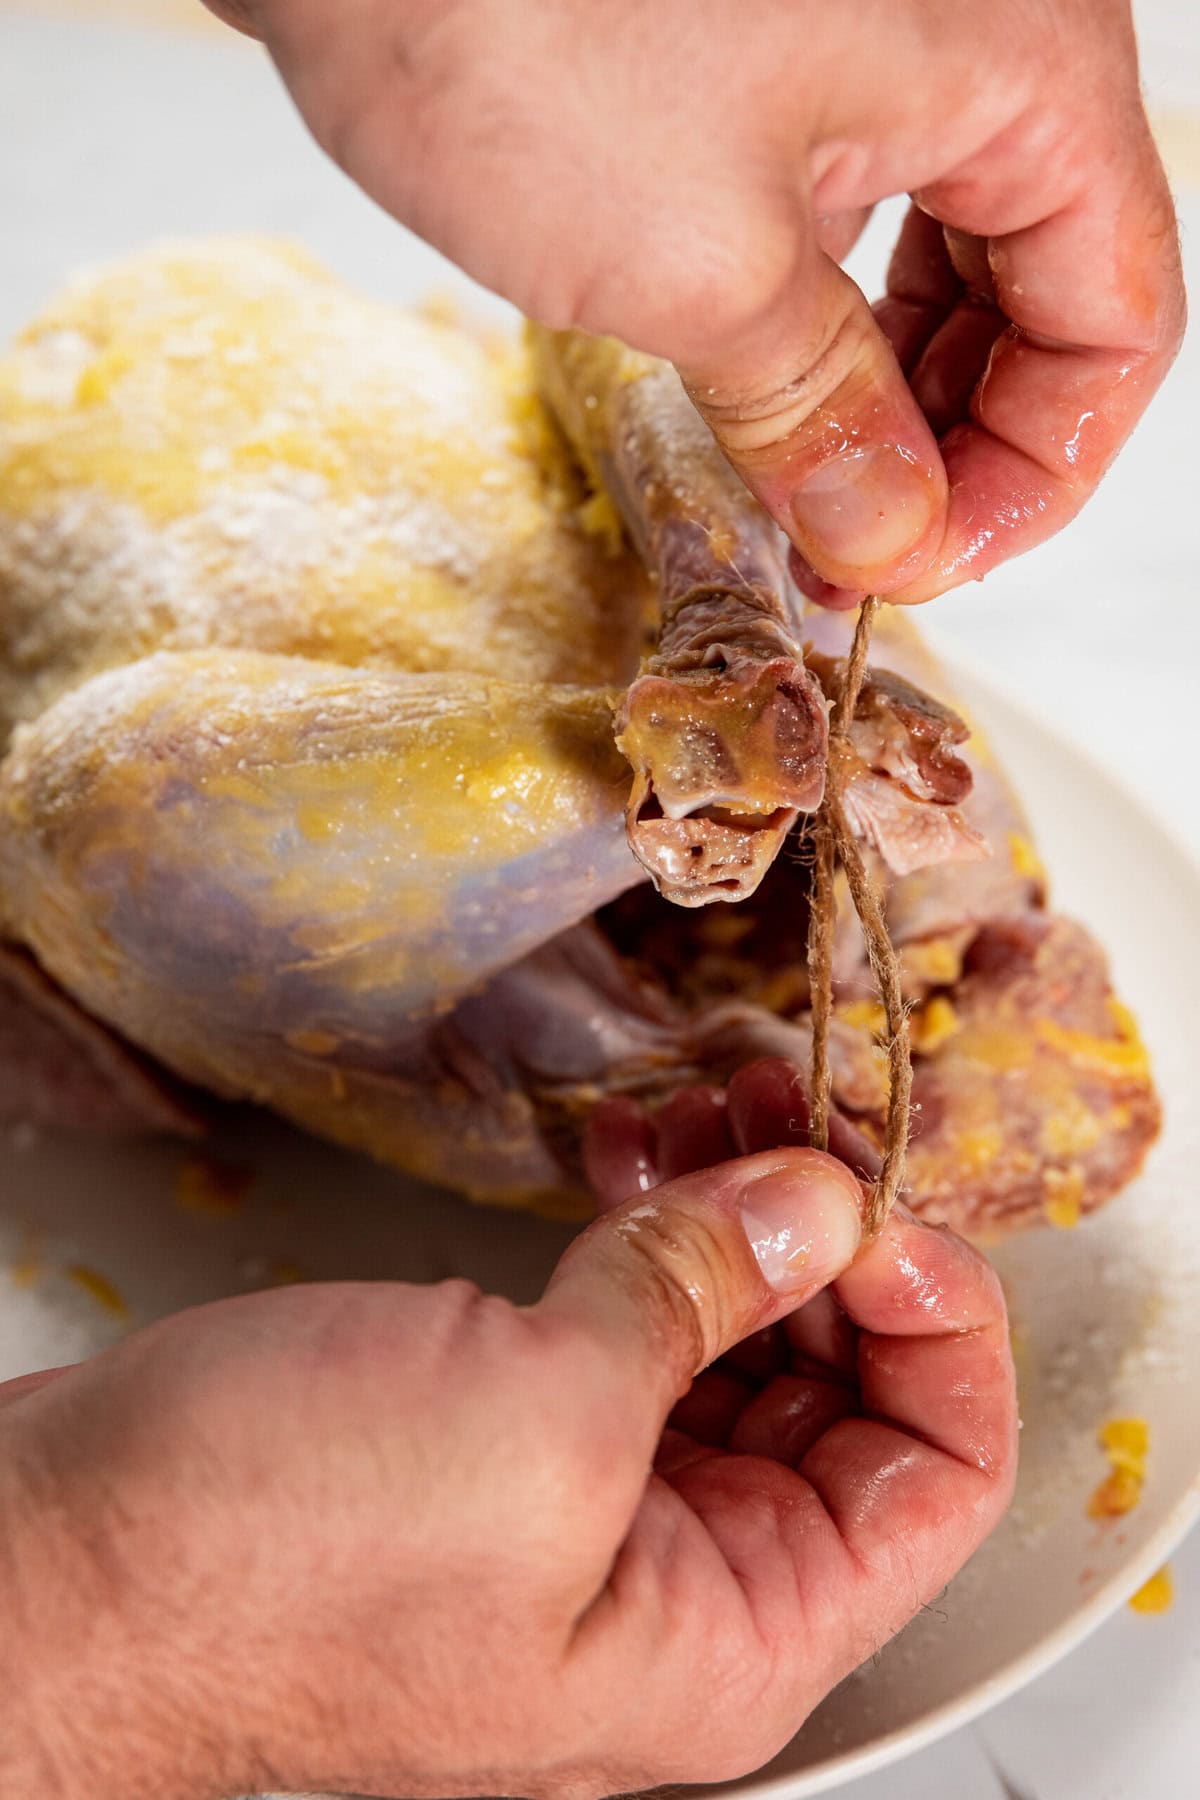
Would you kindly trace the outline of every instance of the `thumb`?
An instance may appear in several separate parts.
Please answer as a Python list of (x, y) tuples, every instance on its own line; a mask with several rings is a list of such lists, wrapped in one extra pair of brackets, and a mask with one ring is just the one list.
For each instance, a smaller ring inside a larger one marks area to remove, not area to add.
[(849, 1267), (861, 1243), (862, 1189), (851, 1171), (829, 1155), (802, 1148), (763, 1152), (683, 1176), (633, 1198), (595, 1221), (565, 1252), (536, 1311), (566, 1319), (602, 1352), (604, 1385), (633, 1427), (644, 1421), (652, 1448), (671, 1408), (700, 1370), (749, 1334), (786, 1316)]
[(866, 592), (890, 592), (926, 569), (941, 545), (946, 519), (948, 483), (936, 440), (862, 292), (834, 262), (814, 245), (790, 280), (777, 290), (769, 306), (738, 329), (733, 340), (706, 349), (702, 363), (681, 365), (680, 372), (690, 396), (735, 469), (818, 575), (837, 587)]

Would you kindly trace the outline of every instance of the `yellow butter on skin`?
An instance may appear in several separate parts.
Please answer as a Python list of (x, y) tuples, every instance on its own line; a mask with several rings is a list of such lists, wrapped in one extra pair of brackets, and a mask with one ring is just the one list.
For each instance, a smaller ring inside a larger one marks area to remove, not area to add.
[(1073, 1229), (1080, 1223), (1085, 1184), (1082, 1169), (1074, 1167), (1067, 1169), (1047, 1169), (1043, 1176), (1044, 1201), (1043, 1210), (1048, 1223), (1056, 1229), (1065, 1230)]
[(983, 1026), (967, 1025), (957, 1035), (956, 1054), (996, 1072), (1007, 1072), (1027, 1067), (1033, 1058), (1034, 1048), (1027, 1033), (991, 1025)]
[(1050, 1156), (1065, 1159), (1085, 1154), (1096, 1146), (1103, 1133), (1103, 1121), (1073, 1092), (1068, 1091), (1058, 1097), (1055, 1112), (1046, 1119), (1040, 1132), (1042, 1147)]
[(946, 996), (936, 995), (916, 1011), (910, 1019), (910, 1036), (914, 1052), (930, 1057), (961, 1030), (961, 1022), (953, 1005)]
[[(16, 717), (31, 718), (80, 679), (156, 650), (228, 645), (381, 668), (470, 670), (522, 682), (624, 683), (635, 670), (650, 581), (638, 560), (618, 542), (606, 557), (579, 524), (580, 484), (532, 387), (528, 352), (349, 294), (301, 252), (266, 240), (230, 238), (157, 247), (72, 282), (0, 358), (0, 535), (14, 555), (6, 567), (6, 625), (24, 660), (8, 668), (0, 640), (0, 742)], [(77, 606), (70, 579), (74, 567), (87, 570), (87, 602)]]
[(606, 492), (598, 489), (579, 508), (580, 521), (585, 532), (602, 540), (607, 553), (615, 555), (620, 549), (623, 538), (623, 528), (620, 518), (612, 501)]
[(877, 1001), (864, 999), (847, 1003), (836, 1008), (836, 1017), (848, 1026), (864, 1029), (875, 1035), (880, 1035), (886, 1031), (887, 1017), (884, 1007)]
[(904, 946), (900, 953), (903, 972), (908, 981), (936, 987), (953, 985), (960, 977), (962, 970), (962, 950), (959, 938), (937, 937)]
[(1036, 881), (1044, 885), (1046, 881), (1046, 871), (1041, 859), (1030, 839), (1021, 833), (1011, 832), (1008, 835), (1008, 847), (1013, 870), (1019, 876)]
[(1143, 1475), (1149, 1448), (1149, 1425), (1142, 1417), (1118, 1417), (1106, 1422), (1101, 1428), (1099, 1435), (1100, 1444), (1115, 1467), (1123, 1466)]
[(963, 1131), (957, 1145), (960, 1163), (967, 1174), (974, 1175), (982, 1173), (1000, 1154), (1004, 1146), (1004, 1135), (998, 1126), (993, 1125)]
[(318, 1028), (300, 1028), (284, 1033), (284, 1040), (289, 1047), (304, 1055), (322, 1058), (333, 1055), (341, 1046), (342, 1040), (336, 1032)]
[(756, 1003), (781, 1016), (794, 1013), (807, 998), (809, 990), (808, 965), (793, 963), (773, 971), (764, 979), (753, 986), (753, 997)]
[(735, 946), (754, 930), (755, 922), (754, 918), (735, 907), (710, 907), (700, 914), (698, 928), (705, 944), (717, 949), (729, 949)]
[(1044, 1044), (1067, 1057), (1075, 1066), (1104, 1076), (1142, 1081), (1150, 1075), (1149, 1055), (1128, 1009), (1115, 1002), (1109, 1002), (1118, 1036), (1110, 1038), (1064, 1027), (1055, 1020), (1045, 1019), (1037, 1021), (1037, 1035)]

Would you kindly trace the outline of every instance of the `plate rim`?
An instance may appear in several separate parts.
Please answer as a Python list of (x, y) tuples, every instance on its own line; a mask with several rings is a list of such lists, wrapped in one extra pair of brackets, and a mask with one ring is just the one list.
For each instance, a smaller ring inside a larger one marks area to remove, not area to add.
[[(1061, 1623), (1002, 1668), (952, 1699), (946, 1700), (911, 1725), (897, 1727), (869, 1744), (834, 1754), (795, 1773), (766, 1776), (752, 1774), (711, 1788), (755, 1800), (812, 1800), (918, 1753), (1013, 1697), (1070, 1654), (1112, 1617), (1166, 1561), (1200, 1519), (1200, 1465), (1150, 1537), (1090, 1593)], [(1107, 764), (1104, 759), (1019, 698), (933, 626), (921, 625), (922, 636), (948, 676), (951, 690), (960, 682), (979, 691), (1040, 734), (1063, 744), (1075, 762), (1140, 816), (1175, 864), (1181, 882), (1194, 886), (1200, 917), (1200, 853), (1176, 833), (1155, 802), (1145, 798), (1137, 786)]]

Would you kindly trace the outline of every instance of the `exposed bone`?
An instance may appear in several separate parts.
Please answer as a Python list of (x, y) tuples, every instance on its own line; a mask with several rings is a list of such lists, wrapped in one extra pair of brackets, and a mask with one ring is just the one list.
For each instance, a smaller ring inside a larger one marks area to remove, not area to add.
[(826, 739), (825, 708), (796, 639), (793, 596), (777, 529), (726, 464), (672, 369), (609, 340), (533, 329), (533, 344), (539, 383), (589, 477), (616, 501), (630, 536), (658, 583), (658, 646), (628, 690), (618, 718), (618, 744), (635, 772), (626, 822), (631, 846), (666, 898), (687, 906), (744, 898), (756, 888), (800, 813), (815, 810), (823, 792)]

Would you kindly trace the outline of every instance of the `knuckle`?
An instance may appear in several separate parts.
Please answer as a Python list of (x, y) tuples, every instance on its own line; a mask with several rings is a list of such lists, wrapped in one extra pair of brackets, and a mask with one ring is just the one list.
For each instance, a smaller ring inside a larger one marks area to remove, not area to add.
[(728, 1334), (729, 1307), (728, 1298), (738, 1279), (727, 1247), (709, 1222), (695, 1216), (657, 1211), (618, 1227), (626, 1252), (630, 1276), (645, 1297), (647, 1318), (655, 1321), (670, 1359), (693, 1374), (708, 1365), (719, 1353)]
[(574, 265), (564, 270), (566, 315), (561, 323), (623, 336), (644, 351), (669, 359), (683, 370), (712, 366), (715, 352), (745, 346), (748, 362), (756, 360), (755, 347), (793, 308), (812, 260), (811, 230), (795, 205), (765, 200), (749, 178), (735, 182), (732, 196), (723, 206), (696, 206), (685, 193), (666, 211), (652, 206), (642, 219), (631, 219), (626, 209), (609, 204), (597, 212), (577, 207), (568, 226), (578, 239)]
[(839, 404), (850, 407), (869, 389), (877, 374), (878, 358), (875, 341), (878, 329), (865, 306), (848, 297), (833, 311), (812, 321), (812, 330), (801, 333), (789, 350), (787, 375), (770, 387), (750, 383), (726, 386), (689, 384), (689, 394), (725, 449), (740, 460), (753, 464), (755, 458), (772, 459), (837, 397)]

